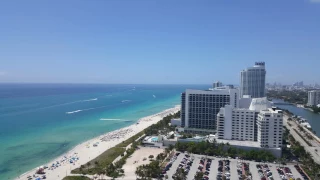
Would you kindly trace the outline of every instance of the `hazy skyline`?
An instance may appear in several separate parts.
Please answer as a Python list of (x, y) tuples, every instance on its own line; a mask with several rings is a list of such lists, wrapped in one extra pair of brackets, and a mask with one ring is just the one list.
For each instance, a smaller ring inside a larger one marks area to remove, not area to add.
[(239, 84), (241, 70), (254, 65), (255, 61), (266, 61), (267, 82), (279, 82), (285, 84), (291, 84), (297, 81), (303, 81), (307, 84), (320, 82), (318, 77), (320, 64), (320, 1), (314, 0), (277, 0), (259, 1), (253, 0), (235, 1), (220, 1), (216, 0), (199, 1), (183, 0), (171, 1), (167, 0), (159, 1), (142, 0), (132, 1), (82, 1), (78, 0), (62, 1), (4, 1), (0, 3), (0, 82), (66, 83), (88, 83), (173, 84), (209, 84), (218, 80), (224, 83)]

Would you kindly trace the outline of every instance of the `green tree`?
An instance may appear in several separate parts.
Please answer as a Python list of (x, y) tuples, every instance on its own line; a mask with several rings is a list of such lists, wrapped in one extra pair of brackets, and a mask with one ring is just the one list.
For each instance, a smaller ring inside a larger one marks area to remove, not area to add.
[(177, 176), (173, 179), (176, 180), (186, 180), (187, 178), (187, 174), (184, 169), (178, 169), (175, 175)]
[(202, 172), (197, 172), (194, 178), (194, 180), (202, 180), (204, 175), (204, 173)]
[(169, 148), (170, 152), (171, 151), (174, 149), (174, 145), (170, 144), (168, 148)]

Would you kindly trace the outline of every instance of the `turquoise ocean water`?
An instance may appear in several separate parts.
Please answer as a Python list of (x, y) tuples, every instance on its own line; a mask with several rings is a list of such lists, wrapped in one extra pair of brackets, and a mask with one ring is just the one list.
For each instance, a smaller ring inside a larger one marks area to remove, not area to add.
[[(25, 172), (40, 165), (44, 164), (56, 157), (66, 152), (78, 144), (101, 134), (133, 124), (140, 118), (153, 114), (172, 107), (177, 104), (180, 104), (180, 93), (187, 88), (207, 89), (210, 86), (200, 85), (99, 85), (55, 84), (0, 84), (0, 171), (1, 179), (12, 179)], [(101, 119), (120, 119), (116, 121), (100, 120)]]

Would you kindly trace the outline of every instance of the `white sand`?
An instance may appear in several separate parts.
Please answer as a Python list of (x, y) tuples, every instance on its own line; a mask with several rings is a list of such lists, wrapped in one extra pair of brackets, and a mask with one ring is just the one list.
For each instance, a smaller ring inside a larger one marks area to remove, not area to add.
[[(135, 124), (115, 131), (109, 132), (105, 134), (80, 144), (67, 153), (57, 158), (46, 165), (50, 167), (54, 163), (59, 162), (60, 165), (58, 167), (51, 170), (45, 169), (47, 180), (57, 180), (62, 179), (67, 175), (71, 174), (71, 170), (77, 168), (91, 160), (95, 158), (103, 152), (112, 147), (126, 140), (131, 137), (140, 132), (144, 129), (156, 123), (166, 116), (177, 112), (180, 110), (180, 106), (176, 106), (173, 108), (168, 109), (156, 114), (142, 118), (138, 122), (140, 124)], [(35, 174), (36, 169), (33, 169), (16, 178), (17, 179), (27, 179), (27, 176)], [(67, 160), (63, 161), (64, 157), (70, 158), (71, 157), (79, 158), (73, 165)], [(97, 143), (98, 141), (99, 143), (97, 147), (93, 147), (93, 144)]]
[[(150, 162), (149, 156), (152, 155), (154, 156), (154, 160), (157, 156), (157, 155), (165, 151), (164, 150), (164, 149), (149, 147), (141, 147), (140, 149), (135, 151), (130, 158), (127, 159), (126, 163), (123, 167), (125, 175), (124, 177), (118, 178), (120, 179), (131, 180), (136, 179), (136, 177), (135, 172), (137, 167), (142, 165), (145, 164), (149, 164)], [(147, 158), (147, 160), (143, 161), (143, 158)]]

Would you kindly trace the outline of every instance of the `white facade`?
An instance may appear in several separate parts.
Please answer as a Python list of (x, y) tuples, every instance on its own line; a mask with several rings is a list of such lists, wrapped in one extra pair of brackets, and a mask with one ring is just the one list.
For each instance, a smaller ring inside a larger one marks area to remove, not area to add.
[(277, 110), (274, 108), (270, 108), (267, 110), (263, 110), (259, 113), (257, 121), (258, 129), (258, 141), (261, 147), (277, 148), (282, 147), (282, 141), (283, 121), (283, 115), (281, 110)]
[(253, 98), (256, 98), (265, 97), (265, 86), (266, 76), (265, 63), (263, 62), (257, 62), (256, 61), (255, 66), (251, 67), (248, 68), (242, 71), (241, 70), (241, 74), (240, 85), (241, 85), (240, 90), (240, 97), (242, 97), (245, 95), (249, 95)]
[(257, 141), (261, 147), (278, 148), (282, 146), (282, 134), (283, 118), (282, 111), (271, 108), (271, 103), (265, 98), (253, 98), (249, 107), (250, 108), (234, 108), (228, 105), (220, 109), (220, 111), (217, 116), (217, 138), (221, 139), (230, 140), (253, 141)]
[(188, 89), (182, 94), (181, 115), (181, 123), (182, 127), (186, 128), (199, 129), (216, 130), (216, 119), (217, 115), (220, 110), (220, 108), (226, 105), (230, 105), (235, 108), (239, 106), (239, 99), (238, 101), (239, 93), (239, 89), (232, 89), (228, 87), (220, 88), (219, 89), (207, 90), (194, 90)]
[(176, 126), (180, 127), (181, 125), (181, 119), (171, 119), (171, 126)]
[(309, 91), (308, 94), (308, 101), (307, 105), (312, 106), (318, 106), (316, 105), (320, 104), (320, 93), (319, 89), (318, 91), (313, 90), (315, 91)]
[(236, 140), (250, 141), (254, 141), (255, 129), (255, 111), (254, 111), (247, 109), (232, 108), (231, 106), (224, 106), (226, 107), (222, 108), (217, 116), (217, 135), (219, 139)]

